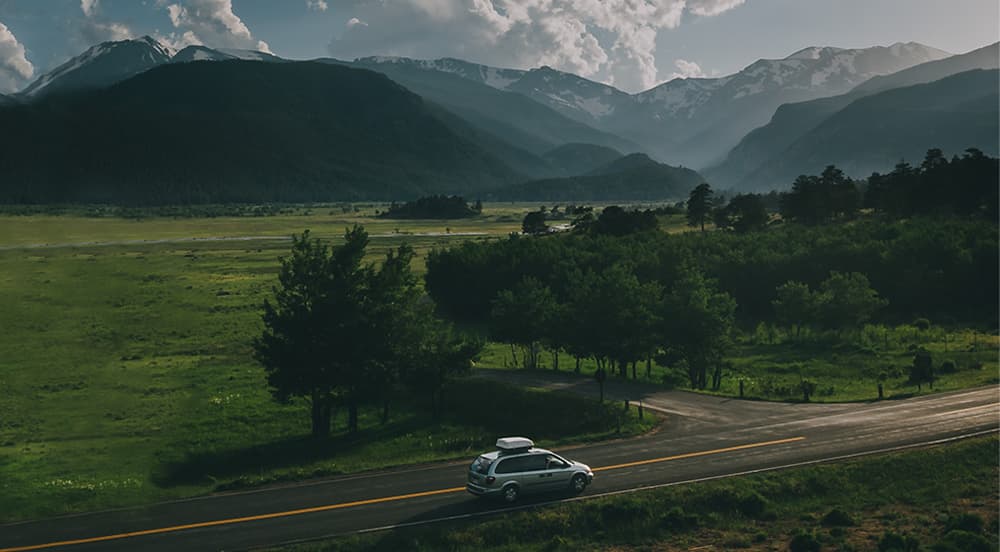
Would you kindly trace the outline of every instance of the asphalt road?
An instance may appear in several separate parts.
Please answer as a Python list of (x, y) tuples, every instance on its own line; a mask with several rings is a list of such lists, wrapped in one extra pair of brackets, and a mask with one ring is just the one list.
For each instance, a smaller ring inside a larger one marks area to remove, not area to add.
[[(782, 404), (726, 399), (676, 391), (665, 392), (644, 386), (609, 382), (607, 394), (617, 400), (642, 400), (644, 407), (662, 412), (667, 418), (659, 432), (639, 438), (556, 450), (595, 469), (595, 481), (581, 497), (742, 474), (937, 442), (1000, 430), (1000, 388), (993, 387), (893, 401), (846, 404)], [(475, 519), (510, 507), (476, 499), (464, 491), (467, 461), (366, 473), (238, 493), (228, 493), (131, 509), (86, 514), (0, 526), (0, 552), (15, 550), (185, 550), (239, 550), (360, 531), (449, 519)], [(479, 376), (594, 395), (598, 391), (594, 382), (567, 374), (480, 371)], [(517, 507), (536, 506), (555, 501), (576, 499), (562, 494), (527, 498)]]

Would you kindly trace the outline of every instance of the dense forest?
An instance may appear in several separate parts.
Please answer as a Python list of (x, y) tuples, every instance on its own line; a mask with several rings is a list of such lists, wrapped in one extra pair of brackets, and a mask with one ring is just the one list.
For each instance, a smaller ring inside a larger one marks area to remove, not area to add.
[(816, 287), (834, 271), (865, 273), (876, 291), (890, 302), (879, 316), (904, 321), (919, 317), (946, 317), (967, 321), (989, 321), (997, 318), (998, 244), (996, 226), (989, 221), (924, 217), (898, 221), (862, 220), (846, 223), (812, 226), (783, 223), (755, 233), (717, 232), (674, 234), (646, 230), (623, 236), (586, 232), (531, 238), (516, 235), (499, 242), (469, 242), (453, 248), (433, 252), (428, 259), (427, 290), (447, 313), (466, 320), (485, 320), (498, 293), (530, 277), (544, 284), (559, 298), (570, 298), (575, 292), (572, 275), (587, 272), (599, 274), (613, 267), (622, 267), (642, 282), (654, 282), (669, 290), (685, 270), (696, 270), (737, 301), (736, 316), (745, 321), (774, 320), (773, 302), (777, 288), (791, 279)]
[[(471, 242), (429, 254), (425, 286), (441, 310), (457, 319), (489, 324), (494, 340), (525, 344), (528, 367), (541, 344), (623, 370), (625, 365), (660, 355), (683, 359), (691, 369), (691, 386), (705, 387), (709, 367), (718, 365), (731, 328), (740, 324), (751, 327), (763, 321), (798, 329), (808, 326), (824, 330), (856, 329), (868, 320), (895, 323), (927, 318), (945, 323), (995, 324), (998, 316), (998, 237), (996, 213), (997, 161), (971, 149), (964, 158), (941, 160), (933, 149), (922, 166), (887, 178), (874, 175), (870, 184), (862, 187), (831, 166), (820, 175), (799, 177), (791, 191), (778, 195), (782, 216), (769, 222), (764, 199), (749, 193), (715, 205), (709, 185), (696, 187), (688, 203), (689, 224), (703, 227), (706, 218), (729, 222), (713, 230), (675, 234), (659, 231), (655, 213), (608, 207), (597, 217), (579, 217), (572, 233), (532, 237), (516, 235), (498, 242)], [(935, 202), (928, 201), (929, 185), (946, 183)], [(892, 196), (893, 209), (881, 202)]]

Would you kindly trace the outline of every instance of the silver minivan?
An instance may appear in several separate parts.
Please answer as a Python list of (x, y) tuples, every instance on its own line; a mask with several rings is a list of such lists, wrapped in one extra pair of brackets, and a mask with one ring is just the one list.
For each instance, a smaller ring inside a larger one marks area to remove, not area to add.
[(522, 493), (533, 493), (555, 491), (570, 491), (579, 494), (593, 481), (593, 472), (589, 466), (565, 458), (548, 450), (536, 448), (531, 440), (523, 437), (500, 438), (496, 443), (497, 451), (486, 453), (475, 459), (469, 469), (467, 491), (476, 496), (499, 496), (507, 502), (515, 502)]

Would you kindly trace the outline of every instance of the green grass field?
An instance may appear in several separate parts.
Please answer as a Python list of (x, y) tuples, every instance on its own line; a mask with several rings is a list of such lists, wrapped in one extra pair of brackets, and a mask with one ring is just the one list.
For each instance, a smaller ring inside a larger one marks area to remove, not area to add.
[[(341, 431), (323, 447), (306, 440), (309, 419), (303, 404), (282, 405), (272, 401), (264, 384), (263, 370), (251, 359), (250, 340), (261, 332), (260, 305), (275, 283), (279, 257), (288, 253), (290, 233), (311, 229), (313, 234), (336, 242), (348, 226), (362, 222), (371, 234), (370, 259), (375, 262), (389, 248), (408, 242), (418, 253), (415, 269), (421, 273), (426, 252), (464, 240), (501, 238), (518, 229), (524, 213), (538, 205), (490, 205), (484, 217), (460, 221), (391, 221), (372, 218), (378, 206), (294, 208), (274, 217), (152, 218), (137, 219), (43, 214), (0, 217), (0, 494), (0, 521), (135, 504), (281, 480), (361, 470), (399, 463), (402, 449), (408, 462), (463, 457), (513, 428), (468, 423), (460, 412), (474, 406), (452, 403), (451, 414), (439, 423), (427, 418), (419, 398), (400, 398), (388, 426), (379, 427), (374, 406), (363, 411), (360, 440), (348, 441)], [(797, 382), (799, 370), (835, 392), (816, 395), (815, 400), (851, 400), (874, 397), (874, 382), (857, 378), (887, 362), (898, 366), (909, 362), (903, 348), (895, 352), (803, 350), (786, 342), (770, 345), (745, 341), (733, 362), (740, 371), (767, 369), (775, 380)], [(559, 416), (526, 419), (543, 444), (608, 437), (613, 417), (594, 404), (564, 396), (557, 405), (574, 423), (564, 426)], [(954, 375), (942, 375), (937, 390), (996, 382), (996, 337), (981, 335), (963, 337), (953, 332), (952, 347), (973, 338), (985, 348), (975, 353), (949, 353), (960, 367)], [(521, 413), (547, 412), (538, 396), (504, 387), (502, 400), (527, 402)], [(506, 347), (490, 344), (481, 363), (501, 368)], [(629, 419), (622, 430), (633, 435), (651, 426)], [(684, 231), (683, 219), (674, 216), (664, 222), (667, 231)], [(933, 330), (920, 336), (931, 349), (943, 346)], [(913, 392), (896, 379), (886, 389), (891, 394)], [(735, 375), (725, 377), (722, 392), (734, 393)], [(562, 355), (562, 369), (572, 369), (572, 358)], [(656, 367), (653, 378), (662, 382), (664, 370)], [(973, 362), (983, 362), (982, 370), (968, 369)], [(336, 422), (342, 431), (343, 411)], [(460, 387), (449, 396), (462, 397)]]
[[(336, 241), (353, 222), (364, 223), (373, 237), (369, 255), (373, 262), (388, 249), (406, 241), (420, 253), (461, 240), (483, 237), (454, 235), (463, 230), (502, 237), (517, 227), (502, 214), (470, 222), (387, 221), (316, 213), (269, 217), (124, 220), (66, 216), (0, 217), (0, 328), (0, 496), (0, 521), (135, 504), (272, 481), (348, 472), (397, 464), (470, 456), (517, 427), (499, 427), (461, 415), (478, 407), (458, 400), (474, 382), (463, 382), (451, 391), (450, 413), (441, 422), (429, 419), (419, 398), (399, 398), (388, 426), (379, 427), (376, 406), (362, 411), (362, 435), (352, 442), (342, 434), (346, 413), (338, 413), (338, 435), (321, 447), (306, 439), (309, 429), (305, 404), (282, 405), (272, 401), (265, 386), (263, 369), (251, 359), (250, 340), (261, 332), (260, 305), (275, 283), (278, 257), (288, 253), (288, 240), (155, 242), (169, 239), (218, 236), (284, 236), (310, 228), (316, 234)], [(500, 386), (491, 397), (523, 406), (513, 426), (535, 428), (540, 441), (550, 443), (596, 439), (613, 434), (614, 415), (596, 404), (569, 397), (557, 399), (555, 408), (575, 416), (555, 417), (538, 394)], [(116, 242), (105, 246), (19, 247), (26, 244)], [(627, 419), (624, 434), (642, 433), (653, 423)]]
[(653, 490), (507, 514), (468, 523), (452, 522), (289, 547), (281, 550), (304, 552), (349, 552), (383, 550), (513, 551), (644, 550), (684, 551), (695, 550), (827, 550), (846, 551), (893, 550), (971, 552), (998, 550), (998, 494), (997, 437), (991, 436), (928, 449), (908, 451), (850, 461)]

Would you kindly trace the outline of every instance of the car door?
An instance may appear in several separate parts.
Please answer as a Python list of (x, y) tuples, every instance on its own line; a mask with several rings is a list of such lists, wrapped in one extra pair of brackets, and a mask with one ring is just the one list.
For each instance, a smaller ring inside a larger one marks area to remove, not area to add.
[(569, 488), (571, 479), (573, 472), (571, 464), (557, 456), (553, 455), (546, 455), (546, 471), (549, 475), (546, 479), (548, 487), (554, 490)]
[(532, 492), (538, 492), (546, 490), (549, 486), (549, 482), (551, 475), (546, 468), (546, 457), (549, 455), (541, 454), (533, 454), (520, 459), (523, 461), (521, 478), (524, 482), (525, 488)]

